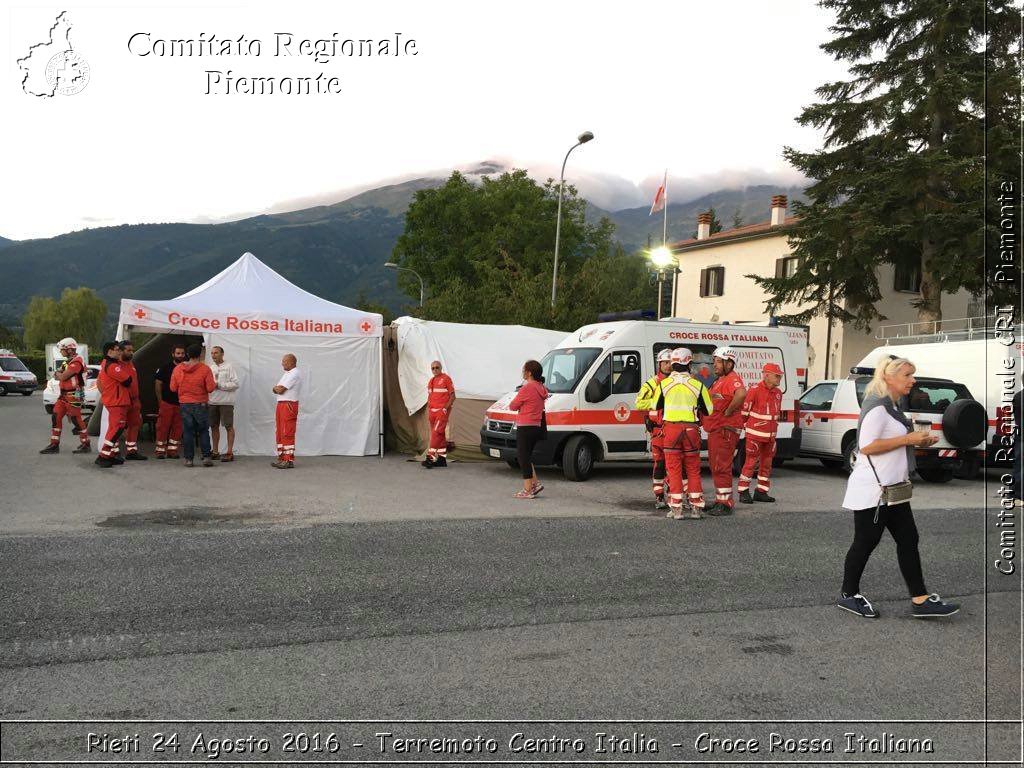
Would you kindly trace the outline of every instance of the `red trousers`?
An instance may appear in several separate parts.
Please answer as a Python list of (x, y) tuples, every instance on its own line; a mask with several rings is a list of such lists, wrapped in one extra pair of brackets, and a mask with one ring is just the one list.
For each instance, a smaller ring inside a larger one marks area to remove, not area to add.
[(749, 490), (755, 467), (757, 464), (757, 489), (767, 493), (770, 489), (770, 476), (772, 468), (772, 460), (775, 453), (776, 443), (774, 439), (767, 441), (754, 441), (748, 436), (746, 440), (746, 452), (745, 461), (736, 489), (741, 492)]
[(161, 401), (159, 407), (156, 431), (156, 447), (155, 451), (157, 456), (166, 455), (172, 458), (177, 458), (182, 435), (182, 423), (179, 405), (174, 405)]
[(698, 510), (704, 509), (703, 491), (700, 475), (700, 455), (701, 441), (699, 425), (691, 422), (666, 422), (664, 426), (664, 449), (669, 488), (668, 503), (671, 509), (677, 511), (682, 510), (684, 494), (688, 495), (690, 506)]
[(295, 453), (295, 441), (296, 427), (299, 409), (299, 404), (295, 401), (278, 401), (276, 409), (276, 440), (279, 459), (283, 461), (294, 461)]
[(125, 446), (127, 453), (138, 453), (138, 435), (142, 424), (141, 405), (138, 401), (134, 401), (128, 408), (125, 436)]
[(729, 507), (734, 505), (732, 482), (733, 484), (732, 464), (739, 435), (736, 431), (722, 427), (710, 433), (708, 437), (708, 450), (709, 464), (716, 491), (716, 501)]
[(81, 407), (72, 403), (62, 397), (54, 405), (52, 416), (51, 444), (59, 444), (62, 430), (63, 421), (66, 416), (79, 430), (78, 436), (81, 444), (89, 446), (90, 440), (85, 423), (81, 413)]
[(441, 408), (435, 409), (431, 407), (428, 411), (428, 418), (430, 426), (430, 434), (429, 445), (427, 453), (428, 458), (446, 457), (447, 449), (447, 440), (446, 431), (450, 415)]
[(104, 406), (107, 412), (108, 424), (106, 433), (99, 451), (99, 456), (103, 458), (110, 458), (115, 452), (117, 443), (122, 432), (126, 429), (128, 406)]
[(652, 487), (655, 497), (662, 497), (665, 493), (665, 488), (666, 466), (664, 448), (664, 432), (663, 427), (659, 425), (652, 430), (651, 447), (653, 464), (652, 481)]

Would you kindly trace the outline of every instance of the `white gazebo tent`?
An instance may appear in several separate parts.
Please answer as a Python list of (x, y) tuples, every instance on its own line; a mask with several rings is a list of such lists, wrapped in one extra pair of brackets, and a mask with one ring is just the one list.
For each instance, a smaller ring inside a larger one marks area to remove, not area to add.
[(298, 455), (371, 455), (383, 452), (382, 317), (330, 302), (297, 287), (247, 252), (241, 258), (202, 285), (174, 299), (156, 301), (121, 299), (118, 338), (126, 338), (132, 332), (202, 334), (206, 348), (221, 346), (241, 379), (235, 405), (236, 453), (243, 455), (273, 455), (275, 447), (275, 397), (271, 390), (283, 373), (280, 362), (285, 353), (294, 353), (304, 377), (297, 434)]

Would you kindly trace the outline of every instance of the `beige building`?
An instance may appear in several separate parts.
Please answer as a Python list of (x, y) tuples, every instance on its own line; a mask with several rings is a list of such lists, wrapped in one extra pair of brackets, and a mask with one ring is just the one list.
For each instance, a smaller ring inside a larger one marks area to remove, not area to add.
[[(787, 233), (798, 219), (786, 215), (787, 199), (783, 194), (771, 199), (770, 220), (710, 234), (711, 217), (706, 212), (698, 217), (697, 237), (675, 243), (670, 246), (678, 262), (679, 272), (676, 277), (672, 315), (702, 322), (763, 323), (769, 319), (765, 309), (766, 294), (747, 274), (755, 274), (767, 277), (791, 273), (798, 268), (798, 259), (791, 254)], [(830, 326), (823, 317), (814, 317), (808, 328), (809, 385), (821, 379), (843, 376), (872, 349), (882, 343), (877, 337), (879, 328), (866, 332), (837, 323)], [(880, 321), (879, 326), (916, 322), (918, 313), (911, 303), (918, 294), (919, 274), (884, 266), (879, 269), (878, 278), (882, 297), (876, 308), (887, 319)], [(945, 318), (965, 318), (979, 313), (965, 290), (955, 295), (944, 295), (941, 303)], [(798, 309), (791, 305), (780, 309), (779, 314), (794, 313)]]

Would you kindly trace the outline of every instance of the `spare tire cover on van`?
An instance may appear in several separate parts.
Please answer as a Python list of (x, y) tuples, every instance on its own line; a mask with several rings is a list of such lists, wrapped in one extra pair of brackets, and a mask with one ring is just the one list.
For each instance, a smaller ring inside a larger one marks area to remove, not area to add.
[(986, 415), (984, 407), (981, 403), (973, 399), (959, 399), (950, 404), (943, 413), (942, 420), (942, 428), (945, 439), (952, 445), (959, 448), (972, 448), (985, 439), (987, 426)]

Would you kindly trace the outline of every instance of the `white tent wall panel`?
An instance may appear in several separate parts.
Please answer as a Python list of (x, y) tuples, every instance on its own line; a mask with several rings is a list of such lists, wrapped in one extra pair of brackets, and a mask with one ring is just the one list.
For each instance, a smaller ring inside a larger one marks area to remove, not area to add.
[(271, 390), (283, 373), (281, 358), (288, 353), (295, 354), (303, 377), (295, 449), (299, 456), (322, 455), (375, 455), (379, 448), (380, 376), (381, 370), (379, 338), (341, 338), (289, 335), (205, 334), (206, 349), (220, 345), (238, 374), (240, 383), (235, 405), (236, 453), (240, 455), (274, 455), (276, 451), (275, 430), (276, 397)]

